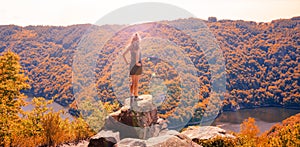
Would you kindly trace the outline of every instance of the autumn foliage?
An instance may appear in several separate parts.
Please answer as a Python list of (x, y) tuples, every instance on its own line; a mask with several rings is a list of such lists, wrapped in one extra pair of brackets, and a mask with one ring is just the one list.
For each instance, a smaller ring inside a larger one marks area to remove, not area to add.
[[(29, 88), (28, 79), (24, 74), (21, 66), (19, 62), (19, 57), (14, 52), (9, 51), (3, 53), (0, 57), (0, 80), (1, 84), (0, 91), (0, 108), (1, 113), (0, 122), (0, 146), (55, 146), (69, 142), (78, 142), (79, 140), (86, 139), (94, 134), (94, 133), (87, 124), (81, 117), (75, 118), (72, 122), (67, 118), (62, 118), (63, 111), (56, 112), (46, 106), (54, 101), (52, 100), (48, 101), (41, 97), (33, 98), (31, 103), (34, 107), (33, 110), (24, 112), (21, 107), (26, 105), (24, 100), (26, 97), (22, 94), (22, 90)], [(233, 139), (227, 138), (220, 138), (218, 137), (198, 143), (204, 146), (296, 146), (300, 144), (299, 140), (300, 134), (300, 113), (283, 121), (282, 124), (277, 124), (267, 132), (260, 135), (254, 119), (250, 118), (244, 121), (241, 125), (241, 132), (234, 135), (238, 138)], [(119, 108), (118, 102), (114, 101), (113, 103), (107, 102), (104, 103), (104, 107), (108, 112), (112, 112)]]
[[(198, 122), (204, 113), (215, 114), (219, 113), (218, 108), (225, 110), (235, 110), (241, 108), (249, 108), (259, 106), (280, 106), (292, 108), (300, 108), (300, 69), (299, 64), (300, 56), (299, 27), (300, 23), (299, 16), (291, 19), (281, 19), (266, 23), (260, 23), (249, 21), (235, 20), (217, 20), (212, 18), (208, 21), (201, 21), (205, 25), (195, 25), (201, 20), (194, 18), (177, 20), (159, 23), (140, 34), (142, 38), (160, 37), (177, 45), (193, 63), (197, 69), (198, 81), (201, 86), (199, 90), (199, 101), (191, 107), (192, 103), (186, 102), (186, 111), (179, 111), (175, 113), (175, 109), (179, 104), (182, 98), (180, 86), (180, 77), (176, 69), (163, 61), (142, 59), (144, 63), (154, 71), (158, 71), (157, 77), (163, 79), (163, 83), (167, 88), (167, 95), (163, 104), (159, 109), (160, 117), (166, 118), (172, 115), (174, 119), (179, 120), (194, 113), (193, 121)], [(11, 25), (0, 26), (0, 53), (10, 49), (19, 55), (21, 64), (24, 68), (24, 72), (29, 78), (30, 89), (25, 91), (26, 93), (51, 99), (64, 106), (71, 104), (75, 99), (72, 91), (78, 88), (76, 84), (90, 80), (86, 78), (78, 78), (78, 83), (72, 83), (72, 71), (77, 70), (72, 68), (73, 60), (82, 36), (87, 32), (95, 30), (90, 37), (96, 40), (107, 39), (103, 36), (111, 36), (101, 51), (99, 43), (92, 44), (95, 50), (87, 49), (86, 56), (97, 56), (96, 66), (94, 70), (96, 79), (95, 85), (99, 99), (104, 102), (112, 103), (116, 98), (111, 82), (111, 68), (116, 54), (124, 50), (134, 30), (127, 29), (115, 35), (114, 32), (124, 27), (119, 25), (107, 25), (100, 27), (105, 30), (99, 31), (99, 26), (87, 25), (74, 25), (65, 27), (43, 26), (29, 26), (23, 27)], [(213, 55), (209, 52), (204, 52), (203, 48), (214, 48), (213, 44), (216, 40), (222, 51), (224, 57), (226, 75), (217, 75), (216, 78), (226, 76), (226, 91), (223, 101), (213, 99), (219, 96), (212, 91), (212, 70), (222, 70), (221, 66), (210, 67), (207, 60)], [(151, 71), (146, 69), (140, 80), (140, 94), (149, 92), (150, 75)], [(201, 38), (201, 44), (197, 44), (189, 35)], [(90, 95), (89, 91), (79, 95), (83, 97)], [(146, 44), (150, 48), (160, 47), (152, 44)], [(178, 28), (170, 27), (165, 23), (171, 24)], [(84, 67), (78, 69), (85, 71)]]
[(12, 137), (17, 133), (21, 126), (20, 124), (22, 120), (20, 119), (19, 114), (23, 113), (21, 106), (25, 106), (24, 98), (27, 98), (20, 91), (30, 87), (26, 82), (27, 79), (22, 72), (21, 67), (19, 61), (19, 56), (10, 51), (9, 51), (0, 56), (0, 94), (0, 132), (1, 139), (0, 137), (0, 145), (9, 146), (12, 144)]
[(54, 101), (48, 101), (43, 98), (33, 98), (31, 103), (34, 107), (33, 110), (24, 112), (21, 108), (22, 106), (26, 106), (25, 99), (25, 95), (20, 91), (29, 88), (29, 84), (27, 82), (28, 78), (23, 74), (19, 60), (19, 56), (9, 50), (0, 56), (0, 96), (0, 146), (55, 146), (67, 142), (74, 142), (85, 139), (94, 134), (94, 133), (85, 122), (82, 118), (74, 118), (73, 122), (67, 118), (61, 119), (62, 111), (55, 112), (50, 108), (46, 106)]
[[(223, 52), (226, 62), (227, 83), (226, 84), (227, 90), (224, 103), (224, 109), (234, 109), (237, 105), (241, 107), (246, 107), (270, 105), (278, 105), (288, 107), (298, 107), (300, 94), (299, 79), (300, 74), (299, 63), (299, 19), (295, 18), (289, 19), (275, 20), (269, 23), (259, 23), (239, 20), (235, 21), (230, 20), (208, 21), (206, 23), (210, 30), (216, 38)], [(91, 25), (75, 25), (66, 27), (34, 26), (21, 27), (12, 25), (0, 26), (0, 53), (10, 48), (20, 56), (20, 60), (26, 74), (30, 80), (31, 89), (26, 92), (38, 96), (42, 96), (48, 99), (55, 97), (55, 101), (65, 106), (71, 103), (74, 99), (72, 93), (71, 67), (75, 50), (79, 43), (81, 36), (89, 29)], [(180, 44), (187, 49), (188, 56), (191, 58), (195, 65), (201, 72), (203, 76), (200, 81), (205, 84), (201, 89), (201, 96), (206, 99), (210, 91), (210, 78), (209, 67), (204, 55), (201, 51), (193, 52), (194, 48), (198, 48), (188, 39), (182, 38), (178, 32), (173, 32), (169, 29), (162, 26), (158, 32)], [(101, 88), (98, 95), (111, 96), (112, 89), (109, 84), (102, 83), (101, 79), (106, 82), (110, 75), (102, 73), (108, 73), (109, 68), (103, 68), (102, 64), (107, 64), (107, 56), (102, 55), (96, 51), (95, 53), (104, 58), (99, 59), (99, 66), (100, 70), (96, 69), (99, 79), (98, 83)], [(191, 33), (190, 35), (205, 34), (201, 28), (197, 29), (190, 27), (196, 19), (192, 18), (184, 21), (186, 23), (181, 23), (182, 20), (173, 21), (168, 23), (177, 23), (179, 28), (180, 27)], [(111, 33), (110, 29), (115, 30), (123, 26), (105, 26), (108, 31), (99, 33), (106, 35)], [(106, 47), (109, 54), (115, 48), (114, 44), (110, 44)], [(115, 38), (116, 42), (121, 38)], [(177, 35), (171, 36), (176, 33)]]

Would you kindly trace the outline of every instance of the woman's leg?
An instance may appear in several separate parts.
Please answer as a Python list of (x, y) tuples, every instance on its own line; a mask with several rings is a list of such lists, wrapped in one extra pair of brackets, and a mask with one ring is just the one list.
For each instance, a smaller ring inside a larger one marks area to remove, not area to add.
[(134, 81), (134, 76), (136, 75), (131, 75), (131, 79), (130, 92), (130, 97), (133, 96), (134, 96), (134, 83), (133, 85)]
[(135, 80), (136, 79), (135, 76), (137, 75), (131, 75), (132, 81), (130, 87), (130, 108), (134, 107), (133, 106), (134, 96)]
[(135, 78), (134, 83), (134, 87), (133, 85), (134, 90), (132, 91), (134, 91), (134, 95), (135, 97), (138, 96), (138, 85), (139, 79), (139, 75), (135, 75), (134, 80)]

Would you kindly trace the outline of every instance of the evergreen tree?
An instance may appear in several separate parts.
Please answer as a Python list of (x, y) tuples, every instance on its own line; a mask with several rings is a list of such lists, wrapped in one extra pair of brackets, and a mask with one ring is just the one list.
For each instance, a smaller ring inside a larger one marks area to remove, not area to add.
[(14, 53), (10, 51), (6, 51), (0, 58), (0, 146), (11, 146), (12, 141), (12, 137), (15, 135), (18, 130), (21, 119), (19, 115), (22, 113), (21, 107), (25, 105), (24, 98), (26, 98), (24, 94), (21, 93), (21, 90), (27, 89), (31, 86), (27, 83), (26, 84), (27, 78), (21, 69), (21, 66), (19, 60), (20, 60), (19, 56)]

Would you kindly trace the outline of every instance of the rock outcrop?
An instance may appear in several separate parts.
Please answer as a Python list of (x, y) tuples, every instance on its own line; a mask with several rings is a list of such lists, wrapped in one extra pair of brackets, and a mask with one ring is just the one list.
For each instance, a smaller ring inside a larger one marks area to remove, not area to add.
[(120, 138), (120, 139), (127, 138), (133, 138), (146, 139), (151, 137), (158, 136), (160, 132), (167, 128), (167, 126), (166, 122), (160, 119), (158, 119), (157, 114), (157, 110), (155, 106), (153, 105), (152, 100), (152, 96), (150, 95), (142, 95), (139, 100), (134, 101), (134, 104), (130, 108), (129, 99), (125, 101), (125, 105), (119, 110), (115, 112), (110, 114), (105, 120), (105, 124), (103, 128), (102, 127), (102, 131), (108, 131), (119, 132)]
[(105, 125), (97, 135), (93, 136), (90, 140), (89, 147), (96, 147), (101, 146), (105, 147), (112, 146), (123, 147), (134, 146), (149, 147), (172, 146), (181, 146), (196, 147), (201, 146), (196, 143), (193, 140), (209, 139), (217, 136), (226, 137), (234, 137), (221, 128), (209, 126), (201, 127), (191, 127), (187, 128), (184, 132), (180, 133), (174, 130), (168, 130), (168, 126), (166, 120), (157, 117), (157, 108), (152, 104), (152, 95), (142, 95), (140, 99), (134, 101), (133, 105), (129, 104), (129, 99), (125, 101), (125, 105), (119, 110), (115, 112), (110, 114), (105, 120)]
[(109, 116), (113, 118), (117, 121), (123, 124), (134, 127), (147, 127), (156, 124), (158, 118), (157, 115), (157, 109), (153, 103), (152, 102), (152, 96), (150, 95), (141, 95), (139, 99), (138, 100), (134, 100), (132, 105), (130, 105), (129, 99), (125, 99), (125, 105), (119, 110), (115, 112), (110, 114)]

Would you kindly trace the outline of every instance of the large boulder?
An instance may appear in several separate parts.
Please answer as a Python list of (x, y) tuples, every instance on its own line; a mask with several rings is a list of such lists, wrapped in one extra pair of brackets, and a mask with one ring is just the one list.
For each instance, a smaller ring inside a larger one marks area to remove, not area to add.
[(221, 137), (235, 138), (236, 137), (232, 135), (227, 133), (226, 130), (222, 129), (218, 127), (210, 126), (200, 126), (202, 127), (196, 126), (191, 126), (193, 127), (188, 127), (185, 131), (181, 132), (181, 134), (185, 135), (192, 139), (193, 140), (204, 140), (211, 139), (218, 136)]
[[(159, 119), (160, 121), (156, 121), (156, 122), (149, 126), (140, 127), (138, 126), (132, 126), (124, 123), (124, 120), (120, 121), (122, 119), (117, 120), (114, 118), (118, 117), (117, 118), (121, 117), (119, 113), (119, 116), (115, 115), (117, 113), (114, 113), (114, 115), (109, 115), (105, 120), (105, 124), (102, 130), (110, 130), (115, 132), (119, 132), (120, 136), (120, 139), (127, 138), (135, 138), (146, 139), (152, 137), (157, 136), (167, 130), (167, 125), (166, 121)], [(129, 111), (123, 111), (126, 113)]]
[(158, 118), (157, 115), (157, 109), (155, 105), (153, 104), (152, 97), (151, 95), (140, 95), (138, 99), (134, 99), (132, 104), (130, 104), (130, 100), (129, 98), (125, 100), (125, 104), (124, 105), (121, 109), (116, 112), (110, 114), (110, 116), (114, 118), (117, 121), (126, 125), (134, 127), (145, 127), (150, 126), (154, 124), (156, 124)]
[(159, 135), (160, 136), (149, 138), (146, 142), (146, 146), (149, 147), (171, 147), (169, 146), (178, 147), (199, 147), (201, 146), (194, 142), (193, 143), (192, 139), (191, 139), (185, 135), (181, 134), (178, 132), (174, 130), (169, 130), (164, 133)]
[(137, 146), (142, 147), (171, 147), (169, 146), (178, 147), (200, 147), (200, 145), (199, 145), (191, 140), (191, 139), (184, 135), (179, 133), (179, 132), (172, 130), (173, 131), (168, 131), (163, 135), (155, 137), (152, 137), (146, 140), (133, 138), (127, 138), (123, 139), (114, 146), (121, 147)]
[(125, 100), (125, 103), (123, 107), (117, 111), (112, 113), (106, 117), (104, 125), (102, 130), (110, 130), (115, 132), (119, 132), (120, 139), (127, 138), (133, 138), (146, 139), (151, 137), (158, 136), (161, 131), (167, 129), (167, 123), (163, 120), (158, 118), (157, 113), (157, 109), (153, 103), (151, 95), (140, 95), (139, 99), (135, 99), (133, 104), (130, 104), (130, 99)]

